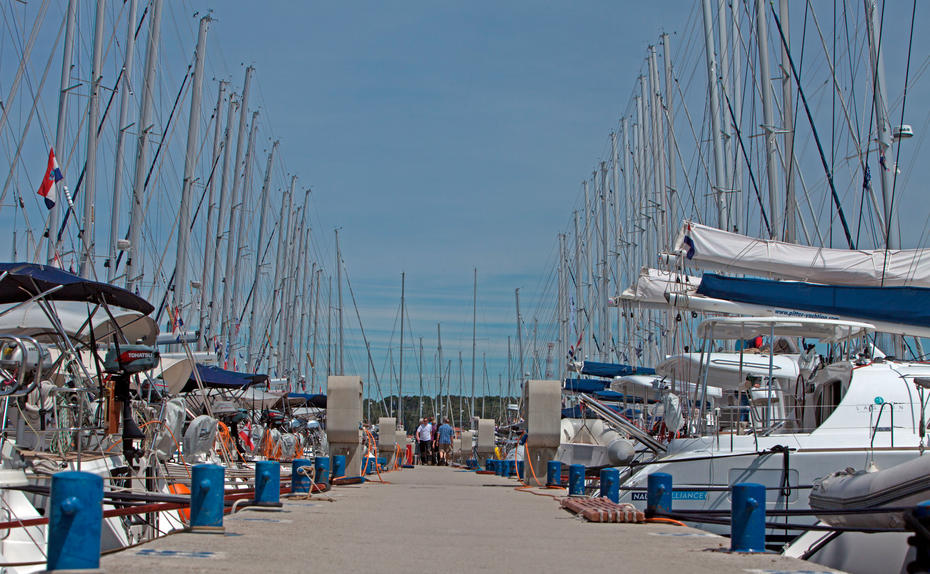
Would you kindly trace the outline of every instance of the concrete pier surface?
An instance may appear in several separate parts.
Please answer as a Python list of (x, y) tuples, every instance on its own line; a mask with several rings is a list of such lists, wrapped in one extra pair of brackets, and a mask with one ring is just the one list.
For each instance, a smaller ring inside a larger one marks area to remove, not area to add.
[[(664, 524), (590, 524), (561, 509), (556, 499), (514, 490), (516, 480), (444, 467), (419, 467), (382, 475), (387, 484), (372, 483), (338, 487), (320, 496), (335, 500), (285, 500), (281, 511), (245, 509), (225, 518), (226, 535), (179, 533), (103, 557), (101, 567), (108, 572), (226, 573), (231, 572), (376, 572), (380, 573), (447, 572), (593, 572), (666, 573), (683, 567), (689, 574), (739, 572), (833, 572), (823, 566), (770, 554), (731, 554), (717, 551), (728, 547), (729, 540), (686, 527)], [(538, 491), (559, 495), (561, 490)]]

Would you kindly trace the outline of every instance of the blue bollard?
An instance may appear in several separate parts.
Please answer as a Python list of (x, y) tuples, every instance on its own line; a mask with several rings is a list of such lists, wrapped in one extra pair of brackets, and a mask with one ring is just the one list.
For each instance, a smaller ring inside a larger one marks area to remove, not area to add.
[(516, 465), (515, 460), (506, 460), (505, 463), (504, 477), (511, 477), (515, 475), (516, 471)]
[(731, 529), (731, 545), (730, 550), (736, 552), (765, 552), (765, 509), (766, 493), (764, 485), (752, 483), (739, 483), (732, 486)]
[(471, 470), (476, 470), (478, 467), (478, 463), (477, 459), (473, 458), (469, 458), (467, 461), (467, 468)]
[(191, 483), (190, 526), (192, 532), (223, 533), (225, 470), (223, 466), (212, 464), (199, 464), (192, 467)]
[(582, 496), (585, 494), (585, 466), (581, 464), (572, 464), (569, 468), (569, 495)]
[(281, 506), (280, 499), (280, 464), (275, 461), (258, 461), (256, 464), (254, 506), (260, 506), (277, 507)]
[(600, 496), (605, 497), (615, 503), (619, 503), (619, 470), (615, 468), (607, 468), (600, 471)]
[(338, 478), (342, 478), (346, 476), (346, 459), (344, 455), (334, 455), (332, 458), (332, 478), (334, 479)]
[(521, 460), (516, 463), (517, 476), (521, 480), (525, 480), (525, 461)]
[(52, 476), (51, 491), (49, 506), (49, 518), (47, 548), (47, 571), (64, 570), (99, 569), (102, 521), (103, 480), (100, 476), (85, 472), (66, 471), (57, 473)]
[(315, 483), (322, 484), (328, 486), (330, 479), (330, 459), (327, 457), (316, 457), (314, 461), (315, 473)]
[(647, 491), (647, 500), (646, 514), (649, 518), (657, 512), (666, 513), (671, 512), (672, 508), (672, 492), (673, 488), (672, 477), (669, 473), (653, 473), (648, 476)]
[(294, 459), (292, 463), (291, 484), (291, 494), (308, 494), (311, 490), (311, 484), (310, 477), (298, 471), (300, 468), (305, 467), (307, 472), (311, 466), (311, 462), (306, 459)]
[(495, 471), (498, 476), (505, 476), (506, 469), (505, 460), (495, 460)]
[(547, 486), (561, 486), (562, 461), (549, 461), (547, 464)]

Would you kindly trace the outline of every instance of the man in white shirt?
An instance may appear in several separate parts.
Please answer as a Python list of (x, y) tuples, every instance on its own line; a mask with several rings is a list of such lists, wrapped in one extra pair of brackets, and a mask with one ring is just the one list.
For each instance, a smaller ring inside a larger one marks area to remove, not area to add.
[(416, 434), (419, 446), (420, 462), (421, 466), (427, 464), (431, 459), (432, 425), (428, 422), (426, 418), (422, 418), (416, 430)]

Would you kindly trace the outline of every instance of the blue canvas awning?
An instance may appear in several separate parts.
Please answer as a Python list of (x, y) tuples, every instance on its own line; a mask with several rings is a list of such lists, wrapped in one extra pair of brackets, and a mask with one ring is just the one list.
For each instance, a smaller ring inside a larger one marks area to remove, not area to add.
[[(258, 374), (244, 373), (226, 370), (217, 367), (197, 364), (196, 369), (205, 387), (232, 390), (243, 390), (254, 384), (265, 384), (269, 379), (268, 375), (264, 374)], [(190, 378), (180, 392), (187, 392), (197, 389), (197, 383), (193, 373), (191, 373)]]
[(594, 393), (602, 391), (606, 389), (610, 382), (605, 380), (587, 379), (571, 378), (565, 380), (564, 389), (568, 391), (587, 393)]
[(50, 300), (63, 301), (80, 301), (98, 304), (107, 304), (121, 307), (148, 315), (155, 309), (149, 302), (127, 290), (110, 284), (89, 280), (55, 267), (28, 263), (0, 263), (0, 275), (4, 276), (0, 282), (0, 304), (16, 303), (26, 301), (40, 294), (56, 287), (61, 287), (45, 297)]
[(584, 361), (582, 364), (581, 373), (587, 375), (608, 378), (627, 376), (635, 374), (655, 374), (654, 368), (634, 367), (629, 365), (597, 362), (591, 361)]
[(697, 290), (698, 294), (718, 299), (834, 315), (853, 319), (878, 321), (925, 327), (930, 327), (930, 288), (904, 287), (839, 286), (790, 281), (778, 281), (755, 278), (734, 278), (711, 273), (705, 273)]

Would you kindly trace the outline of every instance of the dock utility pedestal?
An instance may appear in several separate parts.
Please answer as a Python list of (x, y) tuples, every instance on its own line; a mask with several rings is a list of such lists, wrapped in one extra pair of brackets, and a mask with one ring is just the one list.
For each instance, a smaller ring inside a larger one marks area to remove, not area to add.
[(555, 458), (561, 439), (561, 383), (556, 380), (528, 380), (525, 386), (526, 404), (527, 438), (523, 457), (532, 468), (526, 481), (534, 486), (545, 486), (548, 463)]
[(327, 436), (330, 447), (331, 456), (345, 456), (345, 475), (350, 476), (359, 476), (363, 456), (360, 427), (362, 419), (362, 402), (365, 385), (359, 376), (329, 376), (327, 384)]

